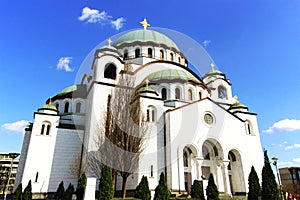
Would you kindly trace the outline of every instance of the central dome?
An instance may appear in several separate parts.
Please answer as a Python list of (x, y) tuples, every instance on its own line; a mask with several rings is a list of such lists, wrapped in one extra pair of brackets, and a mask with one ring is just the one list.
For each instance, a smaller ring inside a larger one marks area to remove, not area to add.
[(142, 30), (138, 29), (140, 30), (129, 31), (131, 32), (126, 33), (119, 38), (116, 42), (114, 42), (113, 46), (118, 47), (120, 47), (125, 44), (128, 44), (136, 42), (141, 42), (145, 43), (148, 42), (152, 42), (159, 45), (165, 45), (168, 47), (170, 47), (176, 49), (178, 52), (179, 50), (178, 46), (177, 46), (170, 38), (163, 34), (159, 32), (152, 30)]

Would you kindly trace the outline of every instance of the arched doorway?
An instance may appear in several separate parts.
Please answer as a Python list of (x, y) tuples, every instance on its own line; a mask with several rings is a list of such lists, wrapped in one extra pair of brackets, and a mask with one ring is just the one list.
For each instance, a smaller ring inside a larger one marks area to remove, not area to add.
[(228, 154), (228, 160), (230, 161), (227, 168), (228, 169), (228, 173), (230, 185), (231, 190), (232, 194), (245, 194), (246, 192), (244, 176), (241, 157), (238, 151), (233, 149), (234, 150), (230, 150)]
[(188, 145), (190, 146), (185, 146), (183, 150), (183, 158), (184, 176), (184, 182), (185, 190), (189, 195), (191, 192), (191, 186), (193, 182), (192, 181), (197, 178), (197, 171), (198, 171), (197, 167), (198, 167), (196, 162), (195, 159), (197, 157), (197, 153), (196, 149), (192, 146)]
[(208, 139), (203, 143), (202, 148), (202, 155), (203, 161), (201, 167), (202, 174), (201, 176), (204, 181), (207, 181), (210, 174), (214, 174), (215, 182), (218, 188), (219, 192), (223, 192), (226, 193), (227, 191), (225, 172), (224, 157), (223, 150), (219, 142), (213, 139)]

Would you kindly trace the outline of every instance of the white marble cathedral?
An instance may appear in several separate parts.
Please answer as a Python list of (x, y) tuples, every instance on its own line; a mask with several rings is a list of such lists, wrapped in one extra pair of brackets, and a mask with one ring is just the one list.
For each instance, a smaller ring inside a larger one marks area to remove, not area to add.
[[(251, 112), (232, 95), (232, 85), (224, 74), (213, 67), (201, 78), (189, 68), (187, 59), (174, 42), (164, 34), (147, 28), (148, 23), (143, 23), (145, 28), (127, 32), (119, 37), (116, 41), (100, 48), (95, 52), (92, 67), (92, 73), (83, 75), (81, 84), (69, 87), (56, 94), (34, 113), (34, 119), (26, 129), (15, 186), (21, 183), (25, 186), (31, 179), (33, 193), (44, 194), (55, 192), (59, 184), (63, 180), (66, 188), (69, 183), (77, 185), (77, 174), (71, 171), (74, 166), (83, 172), (87, 169), (85, 157), (89, 152), (95, 150), (94, 143), (95, 127), (104, 115), (108, 97), (116, 85), (121, 72), (135, 77), (135, 84), (138, 88), (140, 101), (151, 129), (150, 135), (145, 144), (145, 149), (140, 159), (139, 166), (135, 173), (128, 178), (127, 190), (134, 190), (143, 175), (148, 177), (150, 188), (153, 192), (158, 183), (160, 172), (166, 173), (168, 187), (173, 194), (188, 193), (194, 179), (203, 180), (204, 188), (210, 173), (214, 175), (215, 181), (220, 192), (226, 194), (246, 194), (248, 189), (248, 177), (252, 164), (259, 174), (263, 165), (263, 156), (256, 114)], [(90, 189), (95, 186), (93, 174), (86, 172)], [(121, 182), (118, 178), (116, 182), (117, 189), (121, 189)]]

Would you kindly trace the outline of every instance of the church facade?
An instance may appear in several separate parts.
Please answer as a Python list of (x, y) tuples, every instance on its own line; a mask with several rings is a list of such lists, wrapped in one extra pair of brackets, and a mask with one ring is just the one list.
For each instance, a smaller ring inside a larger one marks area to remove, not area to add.
[[(60, 182), (64, 181), (66, 187), (70, 183), (76, 186), (79, 174), (83, 172), (87, 174), (90, 189), (96, 186), (93, 173), (89, 172), (87, 158), (90, 152), (97, 151), (95, 144), (96, 128), (104, 119), (109, 97), (114, 89), (118, 84), (119, 77), (124, 73), (134, 77), (134, 85), (137, 90), (138, 97), (150, 128), (137, 169), (128, 179), (127, 190), (134, 190), (143, 176), (148, 176), (149, 186), (153, 192), (158, 183), (160, 172), (165, 173), (170, 191), (175, 194), (189, 193), (194, 179), (202, 180), (205, 188), (210, 172), (214, 175), (215, 181), (220, 192), (226, 194), (246, 194), (248, 190), (248, 176), (253, 165), (258, 173), (263, 168), (263, 156), (256, 114), (249, 111), (248, 107), (241, 103), (232, 94), (232, 85), (224, 73), (214, 68), (213, 63), (211, 70), (201, 77), (189, 68), (187, 59), (173, 40), (161, 33), (150, 29), (143, 29), (130, 31), (122, 35), (114, 42), (100, 48), (95, 52), (92, 67), (92, 72), (83, 76), (80, 84), (68, 87), (47, 100), (45, 105), (39, 108), (34, 114), (34, 120), (26, 128), (15, 186), (21, 183), (25, 186), (31, 180), (33, 193), (44, 194), (55, 192)], [(122, 181), (117, 177), (115, 185), (117, 189), (121, 188)]]

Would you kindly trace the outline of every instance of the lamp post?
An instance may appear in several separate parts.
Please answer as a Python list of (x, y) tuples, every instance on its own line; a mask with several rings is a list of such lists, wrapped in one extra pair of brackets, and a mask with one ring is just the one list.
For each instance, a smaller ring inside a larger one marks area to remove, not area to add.
[(9, 153), (8, 156), (9, 154), (9, 158), (11, 158), (10, 171), (9, 169), (8, 181), (6, 183), (4, 193), (4, 200), (6, 200), (7, 192), (8, 189), (7, 186), (9, 187), (10, 184), (9, 183), (12, 170), (13, 164), (13, 160), (19, 156), (21, 154), (17, 153)]
[(278, 158), (276, 157), (274, 157), (272, 158), (273, 162), (274, 167), (275, 165), (278, 180), (280, 196), (282, 200), (283, 199), (282, 196), (283, 198), (282, 191), (282, 187), (279, 173), (277, 165)]

